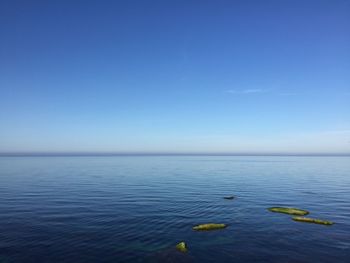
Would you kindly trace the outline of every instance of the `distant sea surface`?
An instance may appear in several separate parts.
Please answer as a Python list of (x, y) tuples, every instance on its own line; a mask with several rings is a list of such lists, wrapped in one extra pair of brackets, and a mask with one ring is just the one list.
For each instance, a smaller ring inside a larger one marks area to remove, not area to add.
[[(305, 157), (173, 156), (139, 156), (77, 157), (0, 157), (0, 263), (87, 262), (242, 262), (305, 263), (346, 263), (350, 262), (350, 157)], [(328, 226), (296, 222), (289, 215), (270, 212), (266, 209), (272, 206), (289, 206), (309, 210), (312, 217), (334, 221), (334, 225)], [(209, 222), (229, 224), (225, 230), (198, 232), (191, 230), (194, 225)], [(174, 247), (180, 240), (188, 244), (188, 252), (184, 254), (176, 251)], [(224, 200), (223, 196), (235, 195), (235, 200)]]

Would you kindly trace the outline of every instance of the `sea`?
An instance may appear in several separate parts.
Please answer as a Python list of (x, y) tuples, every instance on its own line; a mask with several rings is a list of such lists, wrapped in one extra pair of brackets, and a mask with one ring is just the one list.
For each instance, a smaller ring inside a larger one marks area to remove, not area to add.
[[(0, 156), (0, 263), (28, 263), (143, 262), (238, 262), (251, 263), (255, 262), (290, 263), (350, 263), (350, 157), (344, 156), (151, 156), (119, 156)], [(310, 211), (309, 217), (333, 221), (333, 225), (329, 226), (293, 221), (291, 215), (271, 212), (267, 209), (274, 206), (293, 207)], [(211, 231), (194, 231), (193, 226), (205, 223), (227, 223), (226, 229)], [(185, 242), (188, 250), (184, 254), (174, 247), (180, 242)], [(227, 196), (234, 196), (233, 200), (223, 199)]]

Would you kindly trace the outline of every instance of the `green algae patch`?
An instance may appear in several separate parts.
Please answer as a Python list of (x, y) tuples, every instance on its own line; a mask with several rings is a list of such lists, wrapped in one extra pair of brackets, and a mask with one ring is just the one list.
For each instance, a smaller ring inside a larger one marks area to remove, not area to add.
[(292, 219), (295, 221), (302, 222), (318, 224), (327, 225), (333, 225), (334, 223), (330, 221), (317, 219), (304, 217), (293, 217)]
[(234, 198), (234, 196), (225, 196), (224, 199), (229, 200), (233, 200)]
[(181, 242), (177, 244), (176, 247), (177, 250), (184, 253), (187, 252), (188, 248), (187, 250), (187, 246), (185, 242)]
[(306, 210), (302, 210), (297, 208), (281, 207), (272, 207), (267, 209), (272, 212), (274, 212), (283, 213), (292, 215), (303, 216), (308, 214), (310, 213)]
[(210, 223), (206, 224), (201, 224), (193, 227), (193, 230), (201, 231), (205, 231), (214, 230), (223, 229), (227, 227), (227, 225), (225, 224), (221, 224)]

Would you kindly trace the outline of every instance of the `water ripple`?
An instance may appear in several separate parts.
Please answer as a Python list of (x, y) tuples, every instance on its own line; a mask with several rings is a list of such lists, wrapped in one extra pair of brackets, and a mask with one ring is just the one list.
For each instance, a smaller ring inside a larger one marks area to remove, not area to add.
[[(0, 157), (0, 262), (166, 262), (286, 262), (347, 262), (350, 249), (349, 235), (350, 231), (350, 157), (197, 157), (120, 157)], [(292, 206), (311, 210), (311, 216), (332, 220), (337, 224), (330, 227), (294, 222), (288, 215), (272, 213), (265, 209), (271, 206)], [(226, 230), (210, 232), (196, 232), (191, 229), (193, 225), (207, 222), (222, 222), (230, 225)], [(183, 240), (188, 243), (190, 251), (185, 257), (174, 252), (173, 245)], [(234, 200), (222, 199), (227, 195), (236, 195)]]

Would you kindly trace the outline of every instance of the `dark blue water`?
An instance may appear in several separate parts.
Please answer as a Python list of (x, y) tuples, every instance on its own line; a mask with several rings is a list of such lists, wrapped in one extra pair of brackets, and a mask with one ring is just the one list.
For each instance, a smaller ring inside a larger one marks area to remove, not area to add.
[[(350, 262), (350, 157), (233, 157), (187, 156), (165, 157), (0, 157), (0, 262), (75, 262), (274, 262), (278, 263), (289, 262), (297, 263), (306, 262)], [(291, 206), (309, 210), (310, 216), (335, 221), (334, 226), (326, 226), (294, 222), (289, 215), (272, 213), (265, 209), (271, 206)], [(191, 229), (193, 225), (207, 222), (228, 223), (229, 227), (223, 230), (208, 232), (196, 232)], [(172, 249), (180, 241), (187, 242), (189, 251), (186, 255)], [(236, 195), (236, 200), (223, 200), (224, 195)]]

